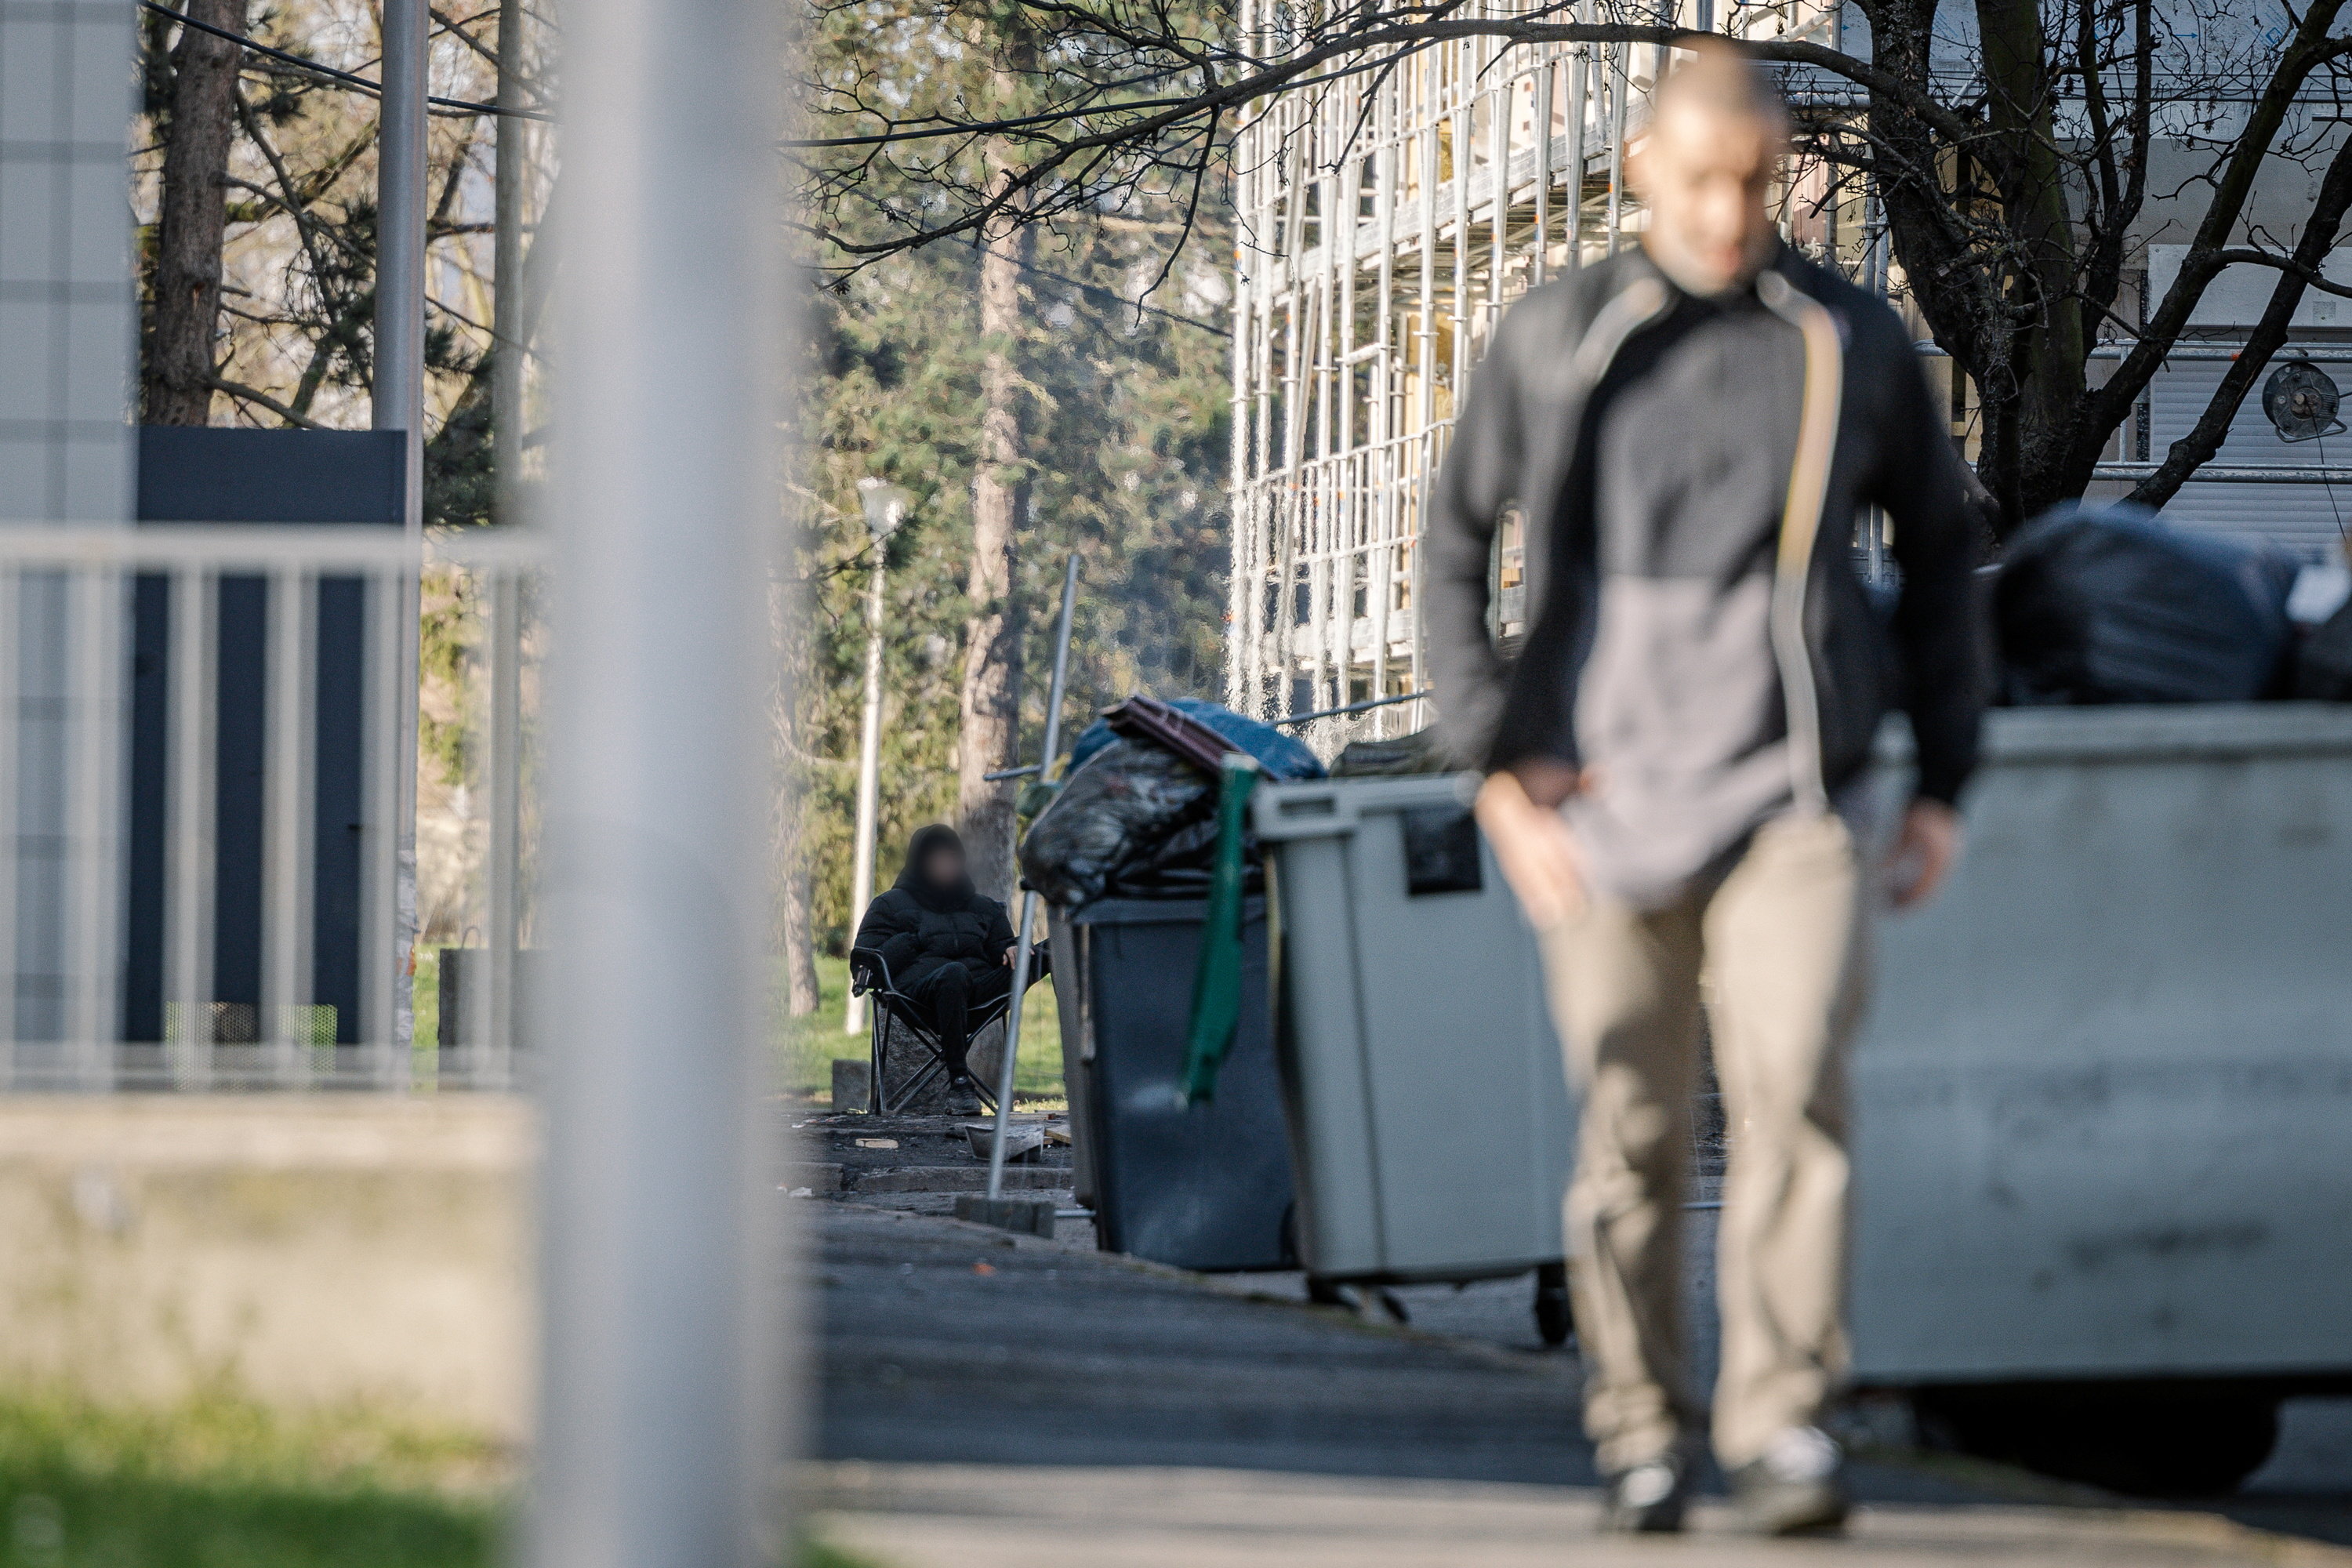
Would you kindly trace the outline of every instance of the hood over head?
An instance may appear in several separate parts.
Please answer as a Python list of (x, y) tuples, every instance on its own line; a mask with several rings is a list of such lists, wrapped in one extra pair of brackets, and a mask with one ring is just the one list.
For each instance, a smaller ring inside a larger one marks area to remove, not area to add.
[(952, 848), (961, 853), (964, 847), (959, 834), (945, 824), (932, 824), (918, 829), (910, 838), (905, 859), (894, 886), (906, 891), (926, 909), (942, 912), (965, 908), (978, 894), (968, 871), (945, 887), (929, 880), (923, 870), (929, 855), (940, 848)]

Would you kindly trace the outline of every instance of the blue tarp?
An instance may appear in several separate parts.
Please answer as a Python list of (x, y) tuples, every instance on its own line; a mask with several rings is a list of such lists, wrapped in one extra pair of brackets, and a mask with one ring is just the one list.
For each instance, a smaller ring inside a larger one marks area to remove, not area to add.
[[(1236, 749), (1255, 758), (1268, 775), (1281, 781), (1313, 780), (1326, 776), (1322, 763), (1303, 742), (1265, 723), (1245, 717), (1221, 705), (1198, 700), (1166, 699), (1169, 706), (1215, 731)], [(1117, 738), (1108, 725), (1098, 719), (1081, 733), (1073, 747), (1065, 778)]]

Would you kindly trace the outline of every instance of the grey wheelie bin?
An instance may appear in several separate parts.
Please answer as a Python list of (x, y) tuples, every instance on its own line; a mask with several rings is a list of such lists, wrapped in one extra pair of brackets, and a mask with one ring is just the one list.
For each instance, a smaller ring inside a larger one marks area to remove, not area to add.
[(1200, 901), (1106, 899), (1050, 919), (1066, 1085), (1071, 1102), (1078, 1196), (1095, 1210), (1098, 1240), (1105, 1248), (1183, 1268), (1223, 1271), (1290, 1268), (1286, 1223), (1292, 1199), (1291, 1161), (1271, 1038), (1265, 906), (1255, 898), (1245, 907), (1243, 1012), (1212, 1101), (1187, 1106), (1182, 1092), (1192, 990), (1205, 904)]
[(1276, 1042), (1293, 1140), (1298, 1251), (1311, 1276), (1331, 1282), (1457, 1281), (1538, 1270), (1538, 1321), (1554, 1343), (1569, 1331), (1561, 1278), (1561, 1203), (1572, 1155), (1573, 1121), (1559, 1047), (1548, 1013), (1536, 939), (1469, 815), (1471, 777), (1426, 775), (1262, 785), (1255, 799), (1255, 829), (1267, 854), (1277, 998)]

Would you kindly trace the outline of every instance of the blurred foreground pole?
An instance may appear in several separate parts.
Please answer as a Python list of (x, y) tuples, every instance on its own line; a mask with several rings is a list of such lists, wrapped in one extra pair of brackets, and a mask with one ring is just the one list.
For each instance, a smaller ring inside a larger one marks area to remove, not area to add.
[(778, 84), (792, 78), (763, 0), (583, 0), (566, 11), (563, 257), (553, 382), (554, 657), (547, 878), (558, 984), (539, 1052), (548, 1068), (542, 1390), (530, 1552), (539, 1568), (740, 1568), (774, 1560), (782, 1277), (767, 1242), (782, 1221), (761, 1072), (768, 751), (761, 701), (768, 670), (765, 543), (778, 530), (775, 386), (780, 339)]
[[(378, 175), (378, 243), (371, 427), (406, 433), (404, 475), (404, 527), (420, 542), (423, 526), (424, 375), (427, 202), (428, 0), (383, 0)], [(372, 952), (367, 962), (390, 967), (392, 984), (381, 992), (366, 985), (371, 1014), (362, 1037), (387, 1041), (382, 1069), (390, 1080), (409, 1070), (405, 1056), (413, 1033), (412, 966), (416, 929), (415, 767), (394, 765), (394, 830), (376, 858), (375, 875), (392, 879), (396, 908), (394, 952)], [(397, 587), (396, 759), (414, 757), (418, 733), (420, 583), (404, 574)]]

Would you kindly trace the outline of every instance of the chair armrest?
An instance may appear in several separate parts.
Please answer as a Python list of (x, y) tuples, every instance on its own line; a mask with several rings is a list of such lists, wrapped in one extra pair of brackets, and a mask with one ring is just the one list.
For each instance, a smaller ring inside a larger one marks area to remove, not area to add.
[(868, 948), (853, 948), (849, 960), (853, 994), (863, 994), (871, 992), (887, 993), (894, 989), (887, 963), (878, 950)]

